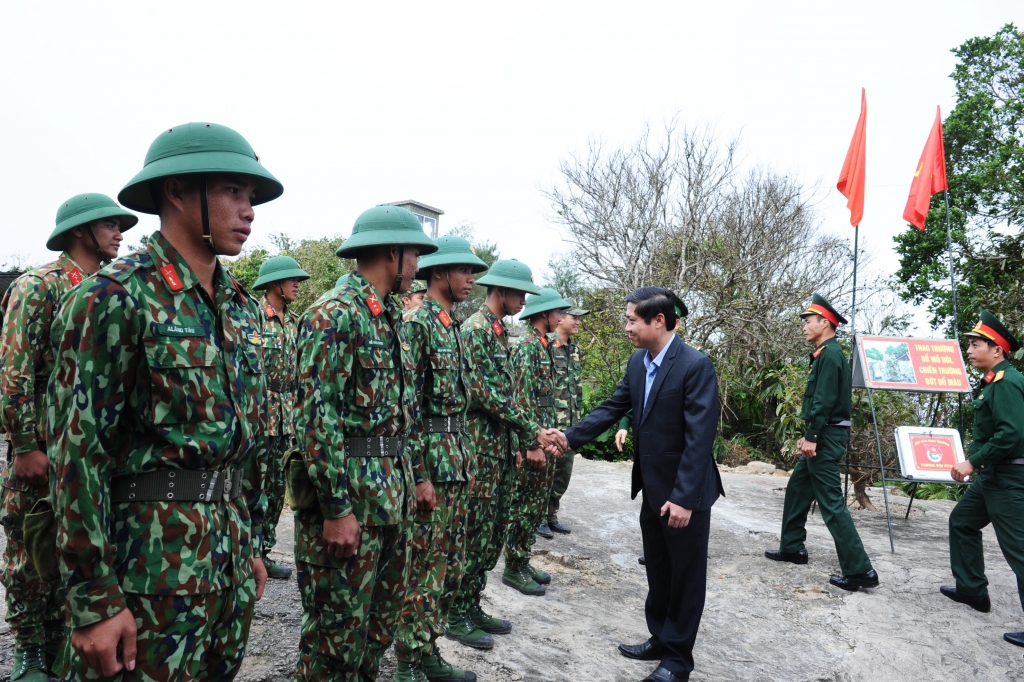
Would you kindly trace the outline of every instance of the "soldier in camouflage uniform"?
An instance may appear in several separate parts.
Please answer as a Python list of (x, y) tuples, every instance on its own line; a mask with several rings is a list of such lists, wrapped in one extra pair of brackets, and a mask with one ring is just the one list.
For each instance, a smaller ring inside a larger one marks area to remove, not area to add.
[(261, 319), (257, 302), (219, 262), (218, 255), (238, 255), (251, 229), (255, 205), (280, 197), (284, 187), (260, 164), (250, 145), (235, 131), (215, 124), (189, 123), (164, 130), (148, 149), (143, 169), (120, 191), (119, 201), (131, 209), (160, 215), (160, 228), (137, 254), (114, 262), (68, 295), (55, 328), (56, 368), (49, 384), (49, 413), (58, 545), (72, 635), (64, 661), (64, 679), (158, 680), (233, 679), (242, 662), (255, 600), (261, 596), (266, 580), (260, 548), (265, 499), (261, 487), (266, 463), (266, 408)]
[[(574, 306), (567, 310), (555, 330), (548, 335), (548, 349), (551, 355), (554, 384), (554, 396), (557, 427), (564, 431), (580, 419), (582, 403), (582, 369), (579, 346), (573, 341), (573, 337), (579, 330), (581, 317), (590, 311)], [(537, 534), (549, 539), (553, 538), (553, 533), (569, 534), (571, 530), (557, 519), (561, 499), (568, 487), (571, 477), (575, 453), (569, 449), (563, 456), (555, 460), (547, 509), (547, 520), (538, 527)]]
[(285, 487), (284, 464), (287, 453), (296, 449), (294, 420), (292, 414), (298, 369), (297, 341), (298, 327), (298, 315), (287, 306), (299, 296), (299, 282), (310, 279), (310, 275), (301, 269), (293, 258), (286, 256), (275, 256), (268, 259), (261, 267), (252, 289), (265, 291), (260, 307), (263, 314), (264, 346), (269, 416), (268, 431), (270, 442), (267, 472), (264, 488), (267, 499), (267, 509), (263, 526), (263, 562), (270, 579), (288, 579), (292, 570), (271, 560), (269, 553), (276, 543), (276, 528), (283, 509)]
[(38, 501), (49, 496), (46, 415), (46, 386), (55, 363), (49, 335), (60, 301), (69, 290), (100, 269), (102, 262), (116, 258), (123, 232), (135, 225), (139, 219), (103, 194), (80, 194), (63, 203), (57, 211), (56, 226), (46, 245), (48, 249), (62, 252), (58, 259), (23, 275), (10, 286), (1, 304), (4, 324), (0, 345), (0, 421), (7, 443), (0, 518), (8, 538), (3, 559), (3, 580), (7, 602), (6, 618), (15, 640), (12, 681), (46, 682), (64, 637), (63, 591), (57, 575), (42, 577), (27, 555), (23, 532), (24, 519)]
[[(547, 336), (562, 320), (562, 311), (572, 307), (571, 303), (562, 299), (554, 289), (542, 288), (539, 294), (528, 297), (520, 318), (530, 322), (527, 331), (518, 340), (511, 357), (517, 401), (521, 410), (543, 428), (555, 427), (554, 382), (551, 365), (550, 345)], [(536, 537), (535, 531), (545, 516), (554, 468), (543, 451), (534, 451), (516, 474), (505, 547), (505, 568), (502, 575), (502, 583), (528, 595), (540, 596), (545, 594), (551, 575), (530, 565), (531, 549)], [(529, 443), (520, 450), (536, 447)]]
[(470, 400), (467, 428), (471, 449), (476, 460), (477, 476), (471, 495), (467, 525), (466, 561), (462, 582), (451, 607), (447, 636), (473, 648), (488, 649), (493, 647), (492, 634), (504, 634), (512, 631), (510, 622), (487, 615), (480, 606), (480, 596), (486, 584), (487, 572), (494, 568), (502, 550), (514, 477), (515, 464), (510, 439), (511, 431), (520, 434), (519, 442), (533, 444), (540, 434), (541, 426), (523, 413), (514, 397), (514, 385), (508, 358), (509, 351), (508, 332), (501, 319), (518, 313), (523, 307), (527, 293), (538, 293), (529, 268), (517, 260), (498, 260), (477, 283), (488, 287), (486, 303), (461, 326), (468, 363), (466, 374)]
[(408, 291), (404, 292), (401, 297), (404, 310), (408, 312), (416, 309), (423, 305), (424, 299), (427, 289), (427, 284), (422, 280), (418, 279), (413, 282)]
[(416, 381), (410, 345), (405, 335), (398, 295), (412, 283), (418, 255), (437, 251), (412, 212), (396, 206), (378, 206), (362, 213), (337, 255), (356, 259), (357, 267), (343, 284), (324, 295), (301, 316), (299, 338), (300, 369), (296, 405), (300, 459), (288, 473), (289, 496), (295, 513), (295, 555), (303, 609), (299, 656), (294, 680), (376, 680), (381, 659), (396, 630), (407, 587), (407, 533), (417, 502), (412, 465), (405, 448), (417, 416)]
[(419, 509), (409, 540), (410, 568), (409, 584), (396, 642), (398, 669), (394, 682), (412, 682), (425, 676), (432, 682), (475, 680), (477, 675), (446, 664), (434, 642), (443, 632), (451, 601), (462, 579), (470, 482), (475, 478), (476, 466), (464, 436), (468, 397), (464, 376), (465, 360), (459, 322), (451, 317), (453, 305), (466, 299), (472, 291), (474, 275), (487, 269), (486, 263), (473, 254), (469, 242), (457, 236), (445, 236), (435, 240), (439, 251), (419, 259), (420, 276), (430, 283), (423, 305), (405, 313), (405, 325), (417, 378), (416, 392), (420, 399), (421, 414), (408, 448), (414, 471)]

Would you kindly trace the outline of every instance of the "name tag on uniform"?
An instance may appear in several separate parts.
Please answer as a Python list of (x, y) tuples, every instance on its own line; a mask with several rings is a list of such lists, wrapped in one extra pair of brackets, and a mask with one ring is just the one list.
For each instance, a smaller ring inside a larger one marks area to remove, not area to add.
[(375, 348), (385, 348), (385, 342), (381, 340), (375, 339), (369, 339), (365, 342), (367, 346)]
[(164, 336), (183, 337), (206, 337), (205, 329), (200, 325), (184, 323), (185, 324), (158, 324), (155, 325), (157, 333)]
[(435, 352), (439, 354), (449, 354), (453, 353), (453, 349), (452, 348), (444, 347), (439, 347), (435, 349)]

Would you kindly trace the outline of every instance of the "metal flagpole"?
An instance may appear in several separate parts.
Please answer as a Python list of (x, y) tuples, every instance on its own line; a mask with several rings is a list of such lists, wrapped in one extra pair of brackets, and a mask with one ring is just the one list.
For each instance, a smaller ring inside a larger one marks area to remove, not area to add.
[[(956, 285), (953, 253), (951, 235), (951, 224), (948, 192), (948, 188), (944, 192), (944, 197), (947, 231), (947, 239), (948, 261), (951, 285), (951, 298), (954, 321), (954, 337), (959, 347), (959, 325), (956, 292)], [(964, 436), (963, 413), (963, 394), (958, 391), (959, 432), (960, 430), (961, 440)]]
[[(856, 352), (856, 322), (857, 300), (857, 274), (859, 243), (859, 223), (855, 227), (854, 251), (853, 274), (853, 293), (851, 319), (851, 373), (853, 365), (853, 356)], [(844, 500), (848, 495), (849, 481), (851, 458), (851, 439), (848, 440), (846, 455), (846, 469), (844, 479)]]

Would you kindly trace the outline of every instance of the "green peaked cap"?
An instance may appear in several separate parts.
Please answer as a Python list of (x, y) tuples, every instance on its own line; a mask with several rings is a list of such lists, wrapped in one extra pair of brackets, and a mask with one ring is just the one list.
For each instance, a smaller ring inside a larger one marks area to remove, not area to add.
[(265, 203), (277, 198), (283, 193), (283, 185), (260, 164), (258, 157), (246, 140), (236, 131), (218, 124), (193, 122), (173, 127), (162, 132), (151, 145), (146, 155), (143, 169), (119, 192), (118, 199), (122, 204), (134, 210), (155, 215), (158, 211), (150, 191), (150, 182), (157, 179), (180, 175), (219, 173), (247, 176), (256, 183), (256, 196), (252, 205)]
[(414, 279), (409, 289), (406, 293), (410, 295), (413, 294), (427, 291), (427, 286), (426, 282), (420, 279)]
[(438, 248), (436, 252), (419, 258), (419, 270), (416, 277), (426, 279), (425, 269), (437, 266), (452, 265), (471, 265), (473, 274), (487, 270), (487, 266), (485, 262), (475, 255), (469, 242), (463, 238), (451, 235), (446, 235), (433, 240)]
[(387, 245), (408, 246), (420, 246), (420, 256), (438, 251), (438, 247), (424, 232), (421, 224), (414, 214), (405, 208), (388, 205), (380, 205), (364, 211), (356, 220), (351, 235), (336, 252), (337, 257), (355, 257), (358, 251), (366, 247)]
[(572, 303), (561, 298), (557, 291), (552, 288), (541, 288), (537, 294), (527, 296), (525, 306), (520, 315), (520, 319), (528, 319), (535, 315), (553, 310), (564, 309), (566, 310), (575, 307)]
[(834, 309), (827, 299), (815, 292), (812, 296), (812, 301), (804, 311), (799, 314), (801, 318), (814, 314), (821, 316), (828, 320), (837, 327), (841, 324), (847, 324), (848, 321)]
[(1015, 352), (1022, 346), (1019, 341), (1005, 325), (994, 315), (984, 309), (980, 313), (980, 319), (972, 331), (964, 334), (965, 337), (976, 338), (983, 338), (993, 342), (1002, 347), (1006, 353)]
[(278, 255), (268, 258), (260, 268), (258, 280), (251, 286), (255, 290), (264, 288), (269, 284), (275, 281), (294, 278), (301, 280), (310, 279), (310, 275), (300, 268), (295, 259), (287, 256)]
[(476, 281), (479, 285), (504, 287), (539, 295), (540, 290), (533, 282), (531, 269), (523, 263), (515, 259), (502, 259), (495, 262), (487, 272), (487, 274)]
[(105, 195), (97, 193), (78, 194), (61, 204), (56, 215), (56, 226), (46, 243), (47, 249), (55, 251), (61, 250), (61, 241), (58, 237), (77, 227), (105, 218), (116, 217), (120, 219), (120, 228), (122, 232), (126, 231), (137, 224), (139, 219), (136, 215), (122, 208), (111, 198)]

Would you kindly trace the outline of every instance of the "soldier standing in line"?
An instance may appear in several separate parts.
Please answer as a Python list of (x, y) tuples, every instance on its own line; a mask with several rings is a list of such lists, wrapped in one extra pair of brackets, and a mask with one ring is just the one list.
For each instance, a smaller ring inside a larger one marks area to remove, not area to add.
[[(554, 380), (554, 397), (557, 428), (564, 430), (580, 420), (582, 403), (582, 369), (579, 346), (573, 340), (573, 336), (578, 333), (582, 316), (590, 312), (574, 306), (565, 312), (556, 329), (548, 335), (548, 347), (551, 357)], [(570, 449), (553, 463), (554, 469), (547, 508), (547, 518), (537, 529), (537, 534), (551, 540), (555, 533), (567, 534), (571, 532), (570, 528), (559, 522), (557, 515), (561, 499), (567, 490), (571, 477), (575, 453)]]
[(81, 680), (115, 676), (124, 680), (233, 680), (242, 662), (255, 601), (267, 582), (260, 549), (265, 503), (261, 488), (266, 458), (266, 404), (260, 312), (256, 302), (219, 262), (218, 255), (238, 255), (252, 229), (254, 206), (278, 198), (284, 187), (263, 167), (245, 138), (229, 128), (209, 123), (190, 123), (164, 130), (149, 147), (143, 168), (118, 194), (122, 205), (160, 217), (160, 228), (137, 254), (114, 262), (68, 295), (53, 334), (57, 365), (49, 384), (55, 512), (73, 651), (66, 646), (64, 680)]
[(310, 275), (301, 269), (293, 258), (286, 256), (272, 256), (261, 266), (258, 277), (252, 288), (257, 291), (263, 289), (265, 293), (260, 305), (263, 314), (264, 346), (268, 403), (268, 432), (270, 443), (264, 491), (267, 497), (267, 509), (263, 525), (263, 561), (269, 579), (288, 579), (292, 570), (275, 562), (269, 557), (269, 553), (276, 543), (276, 530), (283, 508), (285, 488), (284, 463), (287, 454), (296, 448), (294, 419), (292, 414), (298, 369), (297, 341), (298, 327), (298, 315), (288, 307), (299, 296), (299, 283), (309, 279)]
[(487, 270), (486, 264), (473, 254), (469, 242), (455, 235), (436, 238), (438, 251), (420, 259), (418, 276), (430, 283), (423, 305), (405, 313), (405, 326), (417, 379), (416, 391), (420, 401), (421, 415), (408, 449), (414, 470), (419, 510), (409, 540), (410, 567), (409, 583), (396, 642), (398, 665), (395, 682), (429, 679), (433, 682), (476, 680), (476, 674), (455, 668), (443, 660), (435, 642), (444, 631), (451, 600), (462, 579), (470, 485), (477, 469), (464, 435), (468, 397), (464, 378), (465, 358), (459, 322), (451, 317), (454, 304), (465, 300), (472, 292), (475, 274)]
[[(974, 479), (949, 516), (950, 565), (957, 584), (940, 588), (942, 595), (986, 613), (992, 608), (984, 568), (982, 529), (991, 523), (1004, 557), (1017, 577), (1018, 595), (1024, 608), (1024, 529), (1021, 524), (1024, 511), (1024, 376), (1008, 362), (1008, 355), (1020, 349), (1020, 341), (989, 311), (981, 311), (979, 321), (972, 331), (964, 335), (970, 339), (967, 353), (970, 363), (983, 374), (977, 399), (973, 400), (974, 416), (974, 431), (968, 459), (954, 467), (950, 475), (960, 483), (973, 474)], [(1024, 632), (1007, 632), (1003, 640), (1024, 647)]]
[(404, 311), (408, 312), (415, 310), (423, 305), (425, 295), (427, 291), (427, 284), (423, 281), (418, 279), (413, 282), (408, 291), (405, 292), (401, 295)]
[(351, 237), (336, 251), (339, 257), (355, 258), (357, 266), (344, 284), (327, 293), (301, 316), (299, 336), (300, 371), (296, 404), (300, 454), (299, 477), (288, 471), (290, 495), (295, 513), (295, 555), (303, 609), (299, 656), (294, 680), (374, 680), (398, 624), (408, 584), (407, 535), (417, 502), (413, 471), (405, 449), (417, 415), (416, 379), (398, 297), (413, 282), (418, 256), (438, 250), (411, 211), (395, 206), (377, 206), (362, 213), (356, 220)]
[(42, 576), (27, 554), (23, 533), (24, 519), (40, 499), (48, 498), (49, 460), (47, 454), (46, 385), (55, 365), (50, 339), (51, 326), (63, 296), (75, 286), (96, 273), (104, 262), (117, 258), (123, 232), (135, 225), (139, 219), (105, 195), (92, 193), (74, 196), (58, 208), (55, 228), (46, 243), (48, 249), (62, 252), (58, 259), (22, 275), (9, 288), (0, 307), (5, 311), (3, 332), (0, 342), (0, 419), (7, 442), (7, 459), (3, 474), (1, 522), (8, 537), (3, 559), (3, 581), (7, 602), (6, 618), (16, 643), (11, 681), (46, 682), (64, 640), (65, 620), (62, 584), (51, 568)]
[(806, 423), (805, 435), (797, 442), (802, 455), (795, 466), (786, 488), (781, 535), (780, 549), (764, 551), (768, 559), (806, 565), (808, 556), (804, 543), (806, 536), (806, 520), (812, 501), (817, 500), (823, 521), (833, 537), (843, 575), (830, 577), (830, 584), (851, 591), (878, 586), (879, 581), (852, 520), (842, 490), (839, 464), (846, 452), (849, 438), (852, 394), (850, 366), (835, 334), (837, 327), (847, 322), (825, 298), (815, 293), (808, 308), (802, 313), (804, 337), (816, 348), (811, 356), (809, 374), (804, 396), (801, 417)]
[(514, 397), (514, 385), (509, 363), (508, 331), (501, 321), (522, 311), (527, 293), (539, 293), (528, 267), (516, 259), (497, 260), (477, 283), (487, 287), (487, 297), (483, 306), (463, 323), (462, 332), (467, 360), (467, 381), (470, 400), (467, 430), (477, 469), (476, 480), (470, 496), (465, 567), (462, 581), (449, 614), (448, 637), (473, 648), (492, 649), (493, 635), (511, 632), (511, 622), (490, 616), (481, 609), (480, 599), (487, 582), (487, 572), (494, 568), (501, 554), (507, 525), (516, 464), (510, 440), (512, 430), (520, 435), (520, 442), (531, 443), (540, 435), (541, 427), (521, 411)]
[[(530, 450), (524, 466), (517, 471), (513, 490), (505, 550), (505, 568), (502, 575), (502, 583), (526, 595), (543, 596), (551, 579), (549, 574), (530, 565), (531, 549), (536, 537), (535, 531), (545, 515), (553, 477), (554, 466), (535, 442), (525, 441), (527, 445), (516, 450)], [(511, 363), (515, 377), (516, 397), (521, 410), (543, 428), (554, 428), (557, 421), (554, 399), (554, 382), (548, 335), (562, 321), (563, 311), (573, 307), (571, 303), (562, 299), (554, 289), (542, 288), (539, 294), (528, 297), (520, 318), (530, 323), (512, 352)]]

